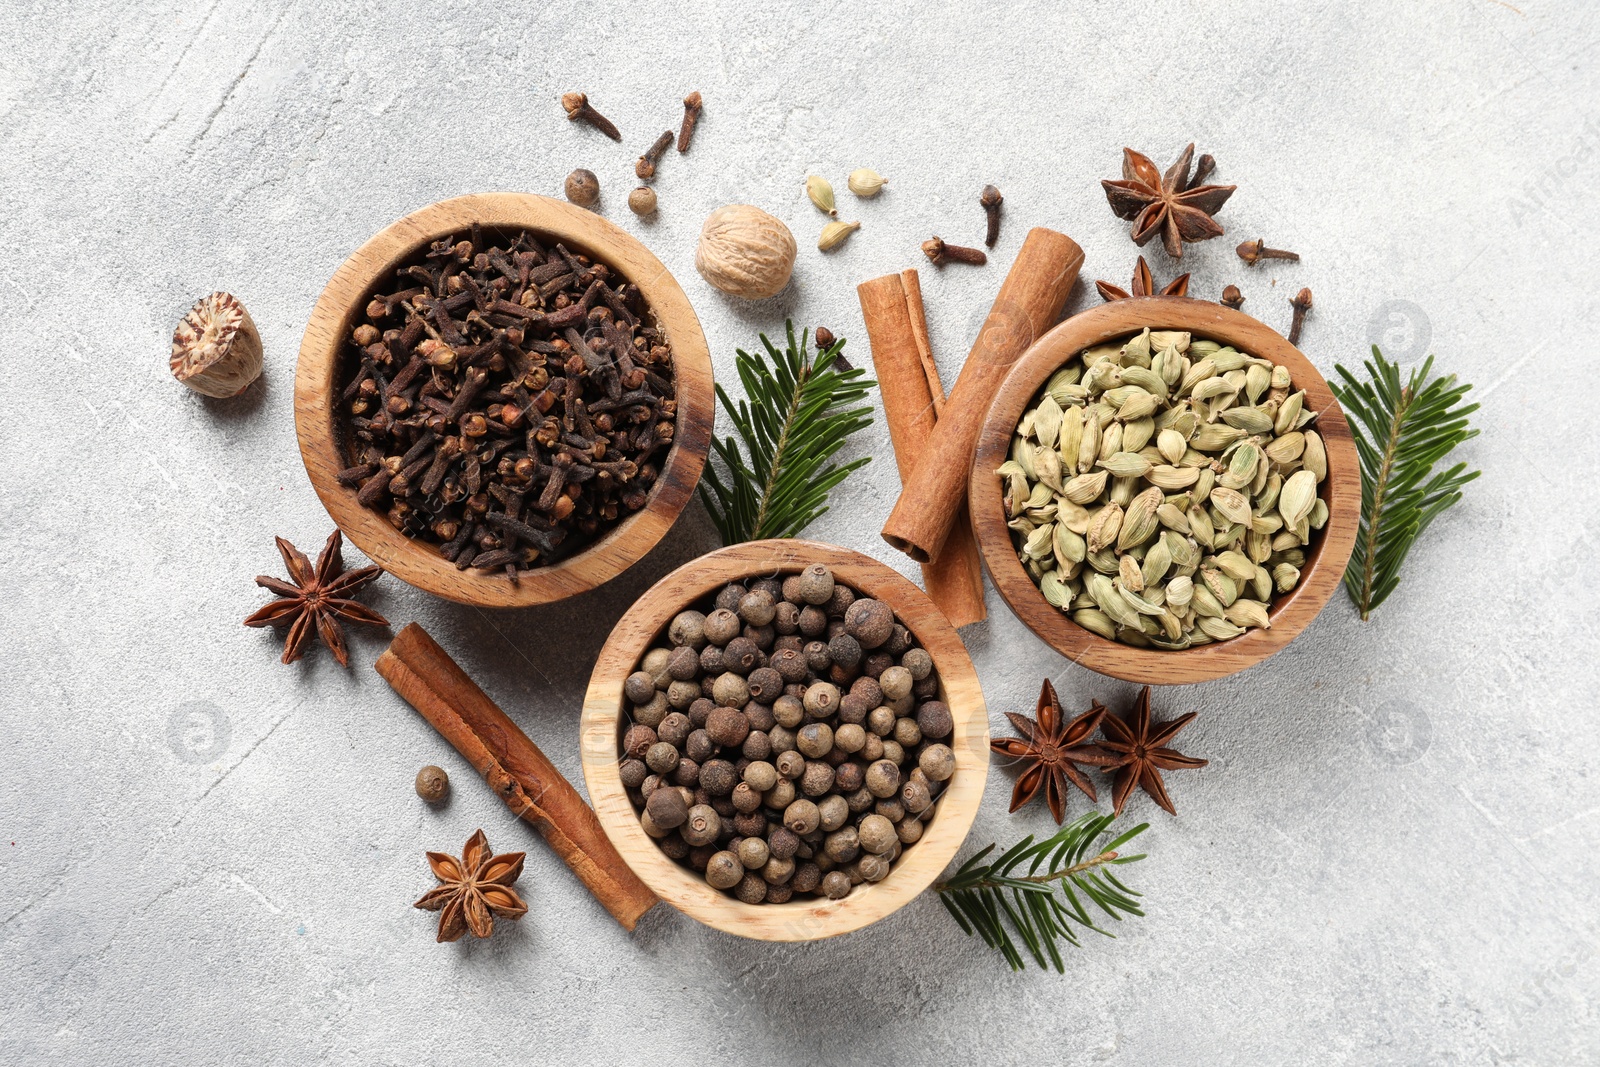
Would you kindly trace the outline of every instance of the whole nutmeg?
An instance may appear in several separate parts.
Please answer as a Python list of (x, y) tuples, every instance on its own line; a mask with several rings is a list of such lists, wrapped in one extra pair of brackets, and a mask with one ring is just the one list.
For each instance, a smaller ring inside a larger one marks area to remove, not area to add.
[(783, 222), (766, 212), (749, 205), (728, 205), (712, 212), (703, 227), (696, 255), (696, 268), (709, 284), (726, 293), (746, 299), (758, 300), (773, 296), (787, 285), (793, 269), (797, 248), (792, 234)]
[(637, 215), (642, 217), (652, 215), (657, 209), (658, 198), (655, 191), (647, 186), (641, 186), (631, 191), (628, 197), (628, 207)]
[(575, 205), (586, 208), (591, 208), (599, 201), (600, 187), (597, 176), (590, 170), (580, 168), (572, 171), (566, 178), (564, 189), (567, 199)]
[(244, 392), (261, 374), (263, 365), (263, 347), (257, 328), (241, 303), (231, 294), (218, 291), (198, 300), (179, 323), (173, 335), (169, 367), (175, 378), (193, 391), (215, 398), (229, 398)]
[(415, 778), (414, 787), (418, 796), (430, 804), (437, 803), (445, 799), (449, 792), (448, 774), (441, 768), (431, 764), (420, 769)]

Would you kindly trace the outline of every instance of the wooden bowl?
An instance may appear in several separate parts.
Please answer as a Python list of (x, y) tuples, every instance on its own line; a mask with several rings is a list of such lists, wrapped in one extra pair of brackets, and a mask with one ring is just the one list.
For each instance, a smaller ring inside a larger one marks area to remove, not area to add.
[[(420, 589), (462, 603), (487, 607), (523, 607), (551, 602), (590, 590), (615, 577), (649, 552), (669, 529), (693, 493), (706, 460), (714, 413), (712, 370), (706, 340), (686, 295), (665, 266), (631, 235), (596, 214), (547, 197), (515, 192), (463, 196), (436, 203), (394, 222), (364, 244), (342, 264), (320, 296), (303, 336), (295, 382), (296, 430), (303, 459), (314, 488), (337, 525), (357, 547), (385, 570)], [(578, 553), (552, 565), (521, 571), (516, 585), (503, 574), (462, 571), (440, 555), (435, 545), (406, 537), (379, 512), (360, 505), (354, 489), (338, 484), (334, 475), (347, 465), (342, 447), (341, 415), (335, 411), (342, 345), (375, 289), (391, 280), (394, 271), (442, 236), (464, 233), (475, 221), (492, 231), (530, 231), (546, 243), (563, 242), (568, 249), (607, 264), (639, 288), (653, 316), (672, 344), (678, 408), (675, 437), (646, 505)]]
[[(845, 548), (802, 540), (767, 540), (731, 546), (700, 557), (663, 578), (626, 612), (601, 650), (586, 694), (581, 724), (581, 758), (588, 791), (604, 829), (628, 865), (662, 899), (705, 924), (738, 936), (771, 941), (811, 941), (853, 931), (887, 916), (924, 891), (955, 856), (969, 830), (983, 793), (990, 756), (987, 713), (974, 668), (955, 630), (921, 590), (882, 563)], [(940, 698), (948, 704), (956, 725), (950, 742), (957, 768), (921, 840), (905, 849), (883, 882), (859, 885), (843, 900), (795, 899), (783, 904), (746, 904), (713, 887), (664, 854), (643, 829), (619, 775), (621, 737), (625, 727), (623, 683), (678, 612), (702, 602), (729, 581), (782, 576), (819, 562), (828, 565), (840, 581), (889, 605), (933, 659), (942, 683)]]
[[(986, 416), (968, 486), (972, 520), (987, 568), (1003, 599), (1031, 630), (1063, 655), (1102, 674), (1141, 684), (1183, 684), (1220, 678), (1245, 669), (1281, 650), (1309, 624), (1339, 587), (1357, 535), (1362, 500), (1358, 459), (1348, 422), (1323, 377), (1305, 357), (1276, 331), (1239, 311), (1195, 299), (1156, 296), (1117, 300), (1071, 317), (1045, 335), (1021, 356), (1002, 384)], [(1329, 471), (1318, 490), (1329, 509), (1329, 521), (1306, 549), (1307, 560), (1295, 590), (1278, 597), (1270, 611), (1271, 629), (1252, 629), (1237, 638), (1178, 651), (1140, 648), (1108, 640), (1084, 628), (1049, 603), (1019, 563), (1005, 519), (1000, 482), (993, 472), (1009, 455), (1012, 435), (1024, 411), (1054, 371), (1085, 349), (1147, 328), (1184, 330), (1288, 367), (1295, 388), (1306, 390), (1306, 408), (1320, 413), (1314, 427), (1325, 442)]]

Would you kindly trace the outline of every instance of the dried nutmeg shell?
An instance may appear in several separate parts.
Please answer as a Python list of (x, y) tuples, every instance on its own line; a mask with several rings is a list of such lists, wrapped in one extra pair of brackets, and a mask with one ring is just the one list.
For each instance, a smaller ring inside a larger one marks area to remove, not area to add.
[(217, 291), (197, 301), (176, 327), (172, 342), (170, 369), (177, 380), (197, 392), (213, 398), (226, 398), (239, 395), (261, 375), (263, 364), (263, 347), (257, 328), (243, 305), (229, 293)]

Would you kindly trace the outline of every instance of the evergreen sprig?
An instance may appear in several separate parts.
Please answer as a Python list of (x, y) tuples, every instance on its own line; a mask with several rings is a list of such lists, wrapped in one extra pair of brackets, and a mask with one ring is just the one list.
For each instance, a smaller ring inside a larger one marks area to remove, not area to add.
[(1143, 859), (1144, 853), (1124, 857), (1116, 850), (1146, 829), (1144, 822), (1106, 843), (1114, 816), (1089, 812), (1037, 844), (1031, 834), (991, 863), (984, 862), (996, 847), (993, 843), (969, 859), (953, 876), (934, 885), (941, 901), (967, 935), (978, 934), (988, 946), (998, 949), (1014, 971), (1025, 968), (1025, 960), (1012, 937), (1013, 930), (1039, 967), (1065, 972), (1058, 942), (1063, 940), (1077, 948), (1079, 927), (1110, 937), (1115, 936), (1098, 926), (1085, 901), (1118, 922), (1126, 915), (1144, 915), (1133, 898), (1141, 896), (1117, 879), (1109, 868)]
[(1377, 346), (1372, 346), (1373, 359), (1365, 362), (1370, 382), (1360, 382), (1342, 364), (1335, 367), (1344, 384), (1331, 387), (1350, 419), (1360, 461), (1362, 481), (1362, 509), (1358, 538), (1344, 578), (1346, 589), (1364, 619), (1390, 595), (1400, 580), (1400, 569), (1410, 549), (1434, 518), (1461, 499), (1460, 488), (1480, 475), (1462, 462), (1434, 475), (1434, 467), (1459, 445), (1478, 434), (1467, 421), (1480, 405), (1461, 403), (1470, 386), (1449, 375), (1430, 380), (1432, 356), (1402, 384), (1399, 366), (1385, 359)]
[(735, 366), (748, 398), (735, 405), (720, 383), (715, 390), (738, 435), (711, 442), (723, 471), (708, 463), (700, 492), (725, 545), (766, 538), (794, 537), (827, 510), (827, 493), (871, 457), (862, 457), (841, 466), (829, 462), (851, 434), (871, 424), (872, 407), (850, 407), (877, 384), (842, 359), (843, 338), (810, 358), (809, 331), (803, 331), (797, 345), (793, 324), (788, 322), (786, 351), (781, 352), (762, 334), (767, 360), (739, 349)]

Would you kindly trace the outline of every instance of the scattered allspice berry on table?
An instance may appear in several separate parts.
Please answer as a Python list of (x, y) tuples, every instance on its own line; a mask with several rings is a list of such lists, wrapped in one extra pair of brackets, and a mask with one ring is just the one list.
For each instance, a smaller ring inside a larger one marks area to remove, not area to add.
[(448, 775), (442, 768), (434, 765), (423, 766), (416, 776), (414, 786), (418, 796), (430, 804), (441, 803), (448, 795), (450, 789)]

